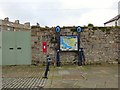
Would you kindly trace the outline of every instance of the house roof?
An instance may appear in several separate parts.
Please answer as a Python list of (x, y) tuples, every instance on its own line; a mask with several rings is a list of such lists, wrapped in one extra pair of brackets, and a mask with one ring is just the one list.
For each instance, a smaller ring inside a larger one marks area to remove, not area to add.
[(120, 14), (118, 15), (106, 22), (103, 24), (106, 24), (117, 20), (120, 19)]

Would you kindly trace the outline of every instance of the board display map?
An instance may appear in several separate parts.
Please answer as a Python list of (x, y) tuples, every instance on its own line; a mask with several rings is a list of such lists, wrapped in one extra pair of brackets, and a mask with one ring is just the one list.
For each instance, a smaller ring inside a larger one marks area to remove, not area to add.
[(76, 51), (78, 47), (77, 40), (77, 36), (60, 36), (60, 49), (63, 51)]

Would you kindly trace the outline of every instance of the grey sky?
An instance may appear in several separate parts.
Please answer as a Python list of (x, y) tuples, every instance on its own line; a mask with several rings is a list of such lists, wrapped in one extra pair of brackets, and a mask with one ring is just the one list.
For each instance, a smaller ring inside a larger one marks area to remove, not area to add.
[(118, 1), (120, 0), (0, 0), (0, 19), (2, 19), (6, 17), (9, 17), (11, 22), (17, 19), (21, 20), (20, 21), (20, 23), (29, 22), (27, 21), (31, 22), (32, 25), (36, 24), (37, 22), (42, 26), (54, 26), (58, 25), (63, 26), (71, 26), (75, 25), (76, 26), (80, 25), (81, 26), (89, 24), (87, 23), (92, 23), (95, 25), (99, 26), (103, 26), (103, 23), (112, 18), (118, 14)]

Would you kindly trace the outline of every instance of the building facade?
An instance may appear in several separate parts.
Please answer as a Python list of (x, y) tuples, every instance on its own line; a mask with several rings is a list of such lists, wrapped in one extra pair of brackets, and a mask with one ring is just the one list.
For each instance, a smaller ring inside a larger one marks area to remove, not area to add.
[(120, 0), (118, 3), (118, 15), (108, 21), (103, 24), (106, 26), (120, 26)]
[(120, 26), (120, 14), (115, 17), (104, 23), (105, 26)]
[[(120, 0), (118, 3), (118, 15), (120, 15)], [(120, 26), (120, 18), (118, 21), (118, 26)]]
[(120, 0), (118, 3), (118, 14), (120, 14)]
[(7, 16), (4, 20), (0, 20), (0, 31), (5, 31), (3, 30), (8, 31), (30, 31), (30, 27), (31, 29), (30, 24), (31, 23), (27, 22), (23, 24), (21, 24), (20, 25), (19, 20), (15, 20), (15, 22), (13, 22), (9, 21), (9, 18)]
[(21, 24), (20, 25), (19, 20), (15, 20), (15, 22), (10, 22), (8, 17), (3, 20), (0, 20), (0, 65), (30, 65), (31, 63), (31, 34), (30, 23)]

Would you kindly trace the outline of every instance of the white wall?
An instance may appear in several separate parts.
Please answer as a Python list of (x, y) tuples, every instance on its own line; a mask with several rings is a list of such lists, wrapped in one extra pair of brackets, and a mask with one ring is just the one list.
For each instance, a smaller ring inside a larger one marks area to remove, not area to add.
[(118, 26), (120, 26), (120, 17), (118, 21)]
[(115, 26), (115, 21), (112, 22), (108, 23), (104, 26)]
[[(108, 23), (104, 26), (115, 26), (115, 22), (117, 21), (113, 21), (113, 22)], [(117, 22), (117, 26), (120, 26), (120, 18)]]
[(2, 31), (0, 31), (0, 90), (1, 90), (2, 86), (2, 65), (1, 67), (2, 63)]
[(120, 0), (118, 3), (118, 16), (120, 13)]
[[(120, 13), (120, 0), (118, 3), (118, 16)], [(120, 18), (118, 21), (118, 26), (120, 26)]]

